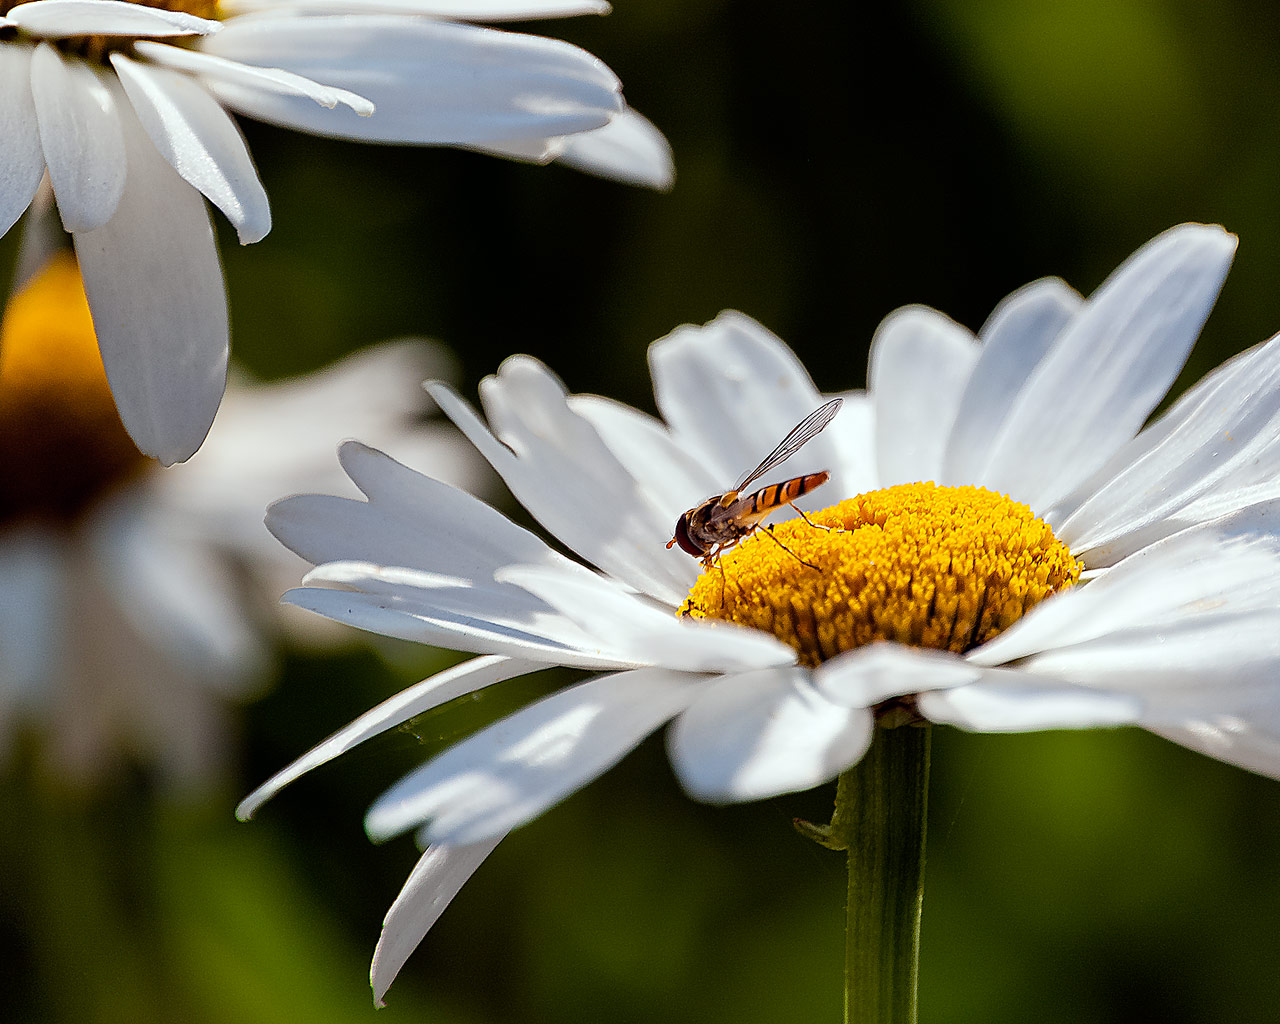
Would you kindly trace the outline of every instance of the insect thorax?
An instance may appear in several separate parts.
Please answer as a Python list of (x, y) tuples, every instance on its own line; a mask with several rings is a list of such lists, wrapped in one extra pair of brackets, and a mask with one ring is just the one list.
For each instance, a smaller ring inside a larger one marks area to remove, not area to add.
[(732, 542), (750, 532), (750, 528), (733, 519), (725, 519), (713, 522), (711, 516), (720, 508), (720, 495), (708, 499), (695, 508), (689, 516), (688, 532), (692, 540), (702, 547), (704, 551), (709, 551), (714, 547)]

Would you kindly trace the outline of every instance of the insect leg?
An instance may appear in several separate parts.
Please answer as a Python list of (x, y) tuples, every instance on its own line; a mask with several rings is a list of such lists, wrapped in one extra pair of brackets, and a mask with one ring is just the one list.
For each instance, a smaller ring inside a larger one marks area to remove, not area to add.
[(812, 563), (805, 560), (789, 548), (780, 540), (775, 536), (771, 528), (761, 531), (767, 536), (804, 565), (821, 572), (820, 567)]
[(827, 526), (815, 523), (809, 518), (801, 508), (793, 503), (788, 503), (793, 510), (799, 514), (802, 519), (809, 525), (814, 528), (827, 531), (846, 532), (837, 527)]

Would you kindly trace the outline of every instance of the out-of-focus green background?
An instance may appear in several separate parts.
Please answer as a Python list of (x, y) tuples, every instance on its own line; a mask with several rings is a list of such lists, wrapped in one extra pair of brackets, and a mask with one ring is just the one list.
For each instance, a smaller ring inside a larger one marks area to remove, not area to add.
[[(1236, 267), (1180, 387), (1280, 325), (1280, 8), (1261, 0), (915, 0), (909, 3), (789, 5), (750, 0), (619, 0), (612, 16), (539, 26), (590, 48), (621, 74), (629, 100), (664, 129), (675, 148), (679, 182), (668, 196), (454, 151), (356, 147), (244, 124), (272, 200), (276, 227), (262, 244), (242, 249), (220, 222), (238, 359), (265, 376), (304, 371), (382, 337), (420, 333), (454, 346), (468, 391), (512, 351), (543, 357), (575, 391), (599, 391), (652, 409), (644, 348), (675, 326), (739, 307), (792, 343), (825, 391), (862, 385), (868, 341), (881, 317), (902, 303), (927, 302), (975, 329), (1004, 294), (1039, 275), (1059, 274), (1086, 293), (1140, 243), (1181, 220), (1219, 221), (1242, 236)], [(826, 1021), (840, 1017), (843, 862), (793, 833), (790, 819), (828, 814), (828, 790), (724, 810), (692, 804), (676, 788), (658, 740), (503, 844), (444, 915), (375, 1014), (366, 966), (384, 913), (417, 857), (409, 839), (373, 848), (360, 831), (364, 807), (408, 766), (565, 677), (506, 684), (496, 696), (447, 708), (353, 753), (290, 789), (249, 825), (232, 821), (234, 801), (262, 778), (373, 703), (447, 662), (427, 651), (391, 666), (369, 653), (327, 659), (291, 654), (273, 692), (245, 710), (236, 781), (192, 804), (159, 798), (145, 772), (100, 794), (72, 796), (19, 770), (0, 781), (0, 1019), (59, 1022), (585, 1022)], [(1134, 731), (982, 738), (937, 730), (921, 972), (923, 1022), (1270, 1022), (1280, 1002), (1280, 786)]]

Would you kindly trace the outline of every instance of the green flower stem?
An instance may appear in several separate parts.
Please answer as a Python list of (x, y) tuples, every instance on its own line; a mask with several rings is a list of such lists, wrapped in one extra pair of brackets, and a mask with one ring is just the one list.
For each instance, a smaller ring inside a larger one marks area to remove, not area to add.
[(801, 830), (829, 847), (848, 851), (848, 872), (845, 987), (845, 1024), (915, 1024), (917, 1017), (918, 954), (923, 891), (927, 798), (931, 729), (929, 725), (905, 725), (894, 728), (876, 728), (872, 745), (862, 760), (839, 777), (835, 810), (829, 828), (801, 825)]

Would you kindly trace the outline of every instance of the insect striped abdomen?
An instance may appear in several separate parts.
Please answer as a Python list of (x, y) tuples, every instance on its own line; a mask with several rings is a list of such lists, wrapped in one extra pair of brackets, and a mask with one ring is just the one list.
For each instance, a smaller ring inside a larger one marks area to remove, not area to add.
[(827, 481), (830, 473), (823, 471), (817, 473), (796, 477), (761, 489), (751, 496), (752, 513), (763, 513), (793, 501), (813, 490)]

